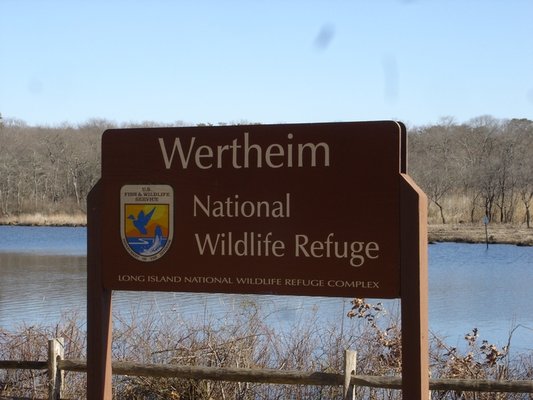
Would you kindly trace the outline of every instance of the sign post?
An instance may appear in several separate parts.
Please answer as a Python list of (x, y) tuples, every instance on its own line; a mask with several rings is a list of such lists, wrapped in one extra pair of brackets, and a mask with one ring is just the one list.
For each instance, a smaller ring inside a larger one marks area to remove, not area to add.
[(90, 399), (111, 398), (111, 291), (118, 290), (267, 294), (346, 297), (402, 298), (402, 310), (404, 398), (415, 399), (428, 394), (427, 309), (427, 257), (426, 198), (406, 173), (406, 131), (402, 124), (386, 121), (380, 122), (137, 129), (108, 130), (102, 138), (102, 177), (88, 198), (88, 389)]
[(87, 399), (112, 399), (111, 345), (112, 341), (112, 301), (111, 297), (112, 291), (103, 287), (102, 252), (102, 236), (103, 222), (101, 218), (102, 214), (102, 184), (98, 182), (91, 191), (88, 197), (88, 225), (87, 290), (87, 332)]
[(402, 337), (402, 398), (407, 399), (427, 399), (429, 390), (429, 360), (428, 327), (428, 270), (427, 245), (428, 241), (427, 232), (427, 201), (425, 195), (407, 175), (402, 174), (401, 193), (401, 235), (402, 239), (401, 270), (401, 315)]

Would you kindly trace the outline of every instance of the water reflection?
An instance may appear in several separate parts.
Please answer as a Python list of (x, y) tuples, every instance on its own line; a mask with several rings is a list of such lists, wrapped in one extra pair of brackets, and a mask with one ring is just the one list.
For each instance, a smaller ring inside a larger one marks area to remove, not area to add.
[[(484, 245), (474, 245), (447, 243), (430, 246), (429, 285), (429, 315), (430, 329), (441, 337), (446, 337), (449, 345), (462, 346), (464, 334), (477, 327), (482, 338), (501, 345), (506, 344), (511, 328), (521, 325), (513, 334), (514, 349), (533, 350), (533, 301), (530, 293), (533, 282), (533, 249), (506, 245), (492, 245), (487, 252)], [(11, 329), (22, 323), (52, 325), (58, 322), (63, 313), (76, 313), (81, 321), (86, 320), (86, 257), (82, 255), (45, 255), (0, 251), (0, 327)], [(138, 316), (159, 313), (172, 320), (223, 317), (239, 311), (251, 304), (260, 308), (267, 321), (277, 327), (289, 327), (297, 321), (315, 314), (319, 321), (350, 324), (345, 316), (350, 306), (349, 299), (310, 297), (185, 293), (129, 292), (113, 292), (114, 321), (120, 321), (120, 316), (134, 313)], [(398, 309), (398, 301), (384, 301), (386, 309)]]
[(62, 312), (81, 310), (85, 311), (86, 306), (84, 302), (86, 290), (86, 257), (70, 255), (43, 255), (27, 253), (0, 253), (0, 262), (2, 278), (0, 282), (0, 326), (9, 327), (27, 321), (33, 324), (55, 321), (60, 317)]
[[(57, 323), (62, 316), (74, 313), (82, 320), (86, 320), (86, 256), (76, 256), (41, 255), (24, 253), (0, 253), (0, 261), (2, 276), (0, 283), (0, 327), (11, 329), (22, 324), (42, 324), (47, 325)], [(113, 296), (113, 311), (116, 317), (133, 313), (140, 317), (153, 313), (159, 313), (168, 318), (200, 318), (225, 316), (251, 305), (259, 305), (271, 323), (281, 326), (286, 326), (317, 311), (317, 304), (321, 304), (321, 309), (328, 311), (322, 315), (323, 321), (343, 319), (350, 305), (347, 299), (286, 296), (267, 296), (228, 294), (143, 292), (114, 291)]]
[(86, 255), (87, 247), (87, 230), (83, 227), (50, 227), (28, 226), (0, 226), (0, 252), (19, 253), (50, 254), (83, 256)]

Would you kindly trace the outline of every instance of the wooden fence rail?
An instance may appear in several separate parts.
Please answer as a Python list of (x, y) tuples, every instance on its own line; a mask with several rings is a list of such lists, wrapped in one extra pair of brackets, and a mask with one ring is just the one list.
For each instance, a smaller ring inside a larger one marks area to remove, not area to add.
[[(338, 373), (287, 371), (272, 369), (257, 369), (185, 366), (153, 364), (145, 364), (117, 361), (112, 363), (113, 375), (124, 375), (154, 377), (170, 377), (184, 379), (198, 379), (241, 382), (304, 385), (331, 386), (342, 386), (344, 382), (344, 374)], [(430, 390), (446, 391), (451, 390), (464, 391), (489, 392), (533, 393), (533, 381), (526, 380), (520, 381), (475, 380), (467, 379), (430, 379)], [(350, 381), (351, 385), (387, 389), (401, 389), (401, 377), (384, 377), (364, 375), (353, 375)], [(59, 368), (66, 371), (86, 372), (86, 364), (84, 360), (63, 360), (58, 363)]]
[[(121, 375), (186, 379), (277, 384), (331, 386), (344, 386), (346, 398), (350, 398), (348, 387), (357, 386), (388, 389), (401, 389), (401, 377), (384, 377), (353, 374), (354, 362), (345, 362), (346, 370), (344, 374), (338, 373), (292, 371), (270, 369), (257, 369), (214, 367), (184, 366), (156, 364), (145, 364), (121, 361), (112, 362), (112, 371), (114, 375)], [(87, 372), (86, 360), (62, 359), (62, 340), (54, 339), (49, 342), (49, 361), (0, 361), (0, 369), (19, 369), (48, 370), (49, 378), (49, 399), (61, 399), (62, 377), (64, 371), (81, 372)], [(467, 379), (429, 379), (430, 390), (447, 391), (451, 390), (458, 391), (524, 393), (533, 393), (533, 381), (526, 380), (520, 381), (475, 380)], [(346, 351), (346, 355), (355, 359), (355, 352)]]

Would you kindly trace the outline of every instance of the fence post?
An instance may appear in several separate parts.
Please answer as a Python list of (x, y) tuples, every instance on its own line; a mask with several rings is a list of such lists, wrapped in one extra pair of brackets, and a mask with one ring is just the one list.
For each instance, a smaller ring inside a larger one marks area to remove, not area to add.
[(356, 372), (356, 364), (357, 352), (353, 350), (345, 350), (344, 359), (344, 400), (355, 400), (355, 387), (351, 383), (351, 378)]
[(64, 338), (55, 338), (48, 341), (48, 376), (49, 400), (59, 400), (62, 394), (63, 376), (63, 371), (59, 370), (57, 361), (63, 359), (64, 355)]

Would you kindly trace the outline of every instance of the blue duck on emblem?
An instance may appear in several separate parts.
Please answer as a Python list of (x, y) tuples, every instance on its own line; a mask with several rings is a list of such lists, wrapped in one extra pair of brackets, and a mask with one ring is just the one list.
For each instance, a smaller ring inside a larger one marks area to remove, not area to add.
[(141, 210), (138, 214), (136, 218), (133, 215), (129, 215), (128, 218), (129, 219), (133, 220), (133, 224), (138, 231), (142, 234), (147, 234), (147, 232), (146, 227), (150, 220), (154, 212), (156, 207), (155, 207), (147, 214), (145, 216), (144, 211)]

